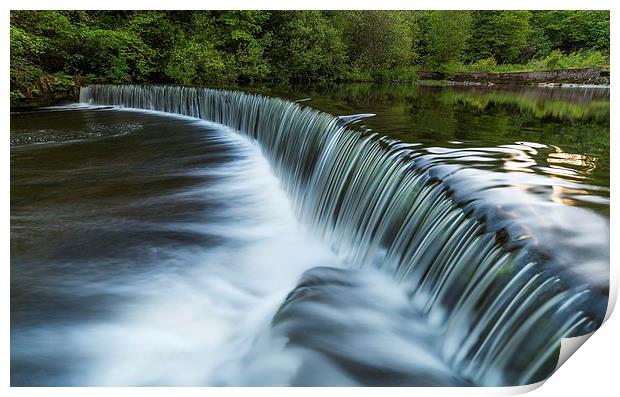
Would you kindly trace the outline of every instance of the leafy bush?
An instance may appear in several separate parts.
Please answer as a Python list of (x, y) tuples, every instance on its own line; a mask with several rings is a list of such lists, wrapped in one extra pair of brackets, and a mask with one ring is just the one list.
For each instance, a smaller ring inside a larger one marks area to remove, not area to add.
[(274, 79), (283, 81), (296, 80), (314, 81), (319, 80), (331, 80), (341, 78), (346, 67), (346, 51), (341, 32), (332, 25), (328, 17), (320, 11), (295, 11), (280, 15), (271, 48), (268, 54), (272, 65)]
[(95, 78), (113, 83), (136, 82), (173, 82), (187, 84), (208, 84), (213, 82), (302, 81), (309, 82), (348, 81), (414, 81), (420, 66), (449, 75), (461, 72), (504, 72), (593, 67), (609, 68), (609, 11), (415, 11), (234, 11), (44, 11), (16, 10), (10, 12), (10, 74), (12, 99), (44, 94), (51, 89), (65, 90), (64, 83), (75, 84), (74, 76)]
[(599, 51), (578, 52), (570, 54), (565, 54), (558, 50), (554, 50), (546, 57), (531, 60), (524, 64), (497, 64), (493, 57), (482, 59), (470, 64), (454, 63), (449, 63), (444, 65), (442, 71), (449, 75), (461, 72), (501, 73), (512, 72), (522, 72), (567, 69), (590, 68), (598, 68), (607, 69), (609, 66), (609, 58)]
[(562, 52), (558, 50), (553, 50), (545, 59), (545, 65), (547, 69), (557, 69), (562, 68), (562, 61), (564, 57), (564, 53), (563, 55)]
[(204, 84), (210, 81), (224, 80), (226, 76), (225, 72), (226, 64), (222, 55), (215, 49), (211, 43), (200, 43), (189, 40), (184, 45), (174, 49), (170, 57), (170, 60), (165, 71), (168, 76), (178, 83), (185, 84)]
[(602, 68), (607, 69), (609, 66), (609, 59), (599, 51), (576, 52), (569, 54), (565, 54), (558, 50), (554, 50), (546, 57), (541, 60), (533, 60), (528, 63), (531, 67), (538, 69), (543, 65), (545, 69), (551, 70), (562, 69), (591, 68)]
[(487, 58), (481, 59), (477, 61), (472, 65), (472, 69), (475, 71), (480, 72), (492, 72), (497, 69), (497, 63), (494, 57), (492, 56)]
[[(118, 30), (96, 29), (83, 28), (80, 33), (80, 53), (90, 54), (88, 57), (81, 58), (83, 64), (74, 66), (87, 73), (89, 72), (108, 77), (120, 77), (124, 80), (146, 81), (153, 69), (152, 60), (156, 52), (144, 43), (139, 37), (132, 32)], [(121, 63), (128, 64), (125, 69), (124, 76), (119, 76)]]

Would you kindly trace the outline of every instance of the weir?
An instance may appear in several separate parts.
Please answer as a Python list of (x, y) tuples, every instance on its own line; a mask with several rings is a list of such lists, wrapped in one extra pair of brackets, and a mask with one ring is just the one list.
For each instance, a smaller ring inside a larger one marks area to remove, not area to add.
[[(554, 241), (555, 229), (537, 225), (534, 217), (520, 216), (535, 211), (536, 203), (501, 205), (487, 202), (471, 184), (468, 171), (453, 164), (444, 164), (410, 144), (369, 132), (354, 130), (336, 117), (294, 102), (241, 92), (182, 86), (92, 85), (81, 89), (81, 103), (118, 106), (184, 115), (225, 125), (257, 143), (289, 197), (299, 220), (353, 268), (375, 267), (383, 271), (407, 289), (412, 304), (442, 336), (442, 355), (446, 363), (465, 378), (478, 385), (512, 385), (532, 383), (546, 378), (555, 368), (561, 338), (593, 332), (601, 323), (606, 305), (608, 262), (571, 254), (569, 244)], [(605, 248), (610, 243), (603, 241), (595, 249)]]

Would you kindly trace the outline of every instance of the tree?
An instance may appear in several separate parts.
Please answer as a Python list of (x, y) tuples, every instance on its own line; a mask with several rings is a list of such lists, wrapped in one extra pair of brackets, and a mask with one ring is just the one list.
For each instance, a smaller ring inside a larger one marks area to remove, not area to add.
[(424, 25), (423, 29), (426, 40), (424, 41), (425, 53), (427, 54), (426, 63), (430, 66), (436, 68), (444, 64), (461, 61), (464, 53), (468, 46), (468, 42), (471, 36), (472, 24), (472, 17), (470, 12), (466, 11), (453, 11), (443, 10), (441, 11), (430, 11), (422, 18)]
[(167, 67), (166, 65), (165, 74), (176, 82), (183, 84), (206, 84), (210, 82), (227, 79), (226, 70), (226, 66), (223, 55), (215, 49), (212, 43), (206, 42), (200, 42), (191, 39), (185, 40), (174, 48), (172, 52)]
[(571, 52), (589, 49), (596, 49), (604, 52), (609, 53), (609, 11), (595, 11), (591, 10), (585, 11), (578, 11), (561, 10), (557, 11), (534, 11), (532, 14), (532, 25), (536, 28), (542, 30), (546, 36), (552, 48), (561, 50), (565, 52)]
[(346, 50), (342, 37), (342, 32), (335, 27), (329, 14), (322, 11), (281, 11), (274, 13), (270, 22), (271, 32), (274, 38), (269, 53), (269, 59), (273, 69), (273, 77), (277, 80), (303, 80), (307, 81), (320, 80), (335, 80), (341, 78), (346, 67)]
[(191, 32), (197, 42), (210, 42), (222, 55), (230, 77), (234, 80), (248, 81), (261, 80), (268, 77), (270, 70), (270, 66), (265, 56), (265, 49), (270, 45), (271, 35), (263, 29), (263, 25), (269, 20), (271, 12), (265, 11), (200, 11), (193, 14)]
[(138, 11), (116, 10), (90, 11), (16, 10), (10, 12), (10, 69), (12, 97), (27, 96), (44, 90), (53, 91), (54, 84), (69, 93), (68, 84), (74, 90), (82, 76), (113, 82), (174, 82), (188, 84), (208, 84), (212, 82), (299, 81), (358, 80), (409, 80), (415, 77), (416, 67), (421, 64), (435, 70), (443, 70), (456, 63), (468, 61), (492, 71), (497, 70), (497, 63), (527, 63), (536, 58), (533, 64), (556, 68), (608, 65), (609, 51), (609, 11), (389, 11)]
[(169, 59), (174, 48), (180, 44), (180, 39), (182, 37), (182, 31), (179, 26), (172, 22), (170, 13), (163, 11), (137, 11), (127, 17), (127, 30), (137, 36), (149, 47), (155, 49), (151, 61), (153, 68), (150, 78), (158, 80), (165, 79), (165, 70), (169, 62)]
[(521, 52), (527, 45), (527, 41), (531, 30), (530, 21), (531, 13), (528, 11), (475, 11), (473, 14), (473, 34), (469, 43), (469, 56), (470, 60), (475, 60), (494, 57), (499, 63), (509, 63), (517, 61)]
[(414, 38), (417, 30), (417, 26), (411, 13), (400, 11), (347, 11), (339, 13), (339, 22), (343, 28), (349, 58), (355, 66), (363, 70), (378, 71), (411, 65), (416, 58), (415, 43)]

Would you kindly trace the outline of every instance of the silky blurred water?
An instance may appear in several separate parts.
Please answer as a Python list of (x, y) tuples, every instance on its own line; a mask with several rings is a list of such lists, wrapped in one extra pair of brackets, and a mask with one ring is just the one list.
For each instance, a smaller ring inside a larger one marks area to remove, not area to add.
[[(560, 195), (569, 199), (567, 204), (588, 207), (608, 216), (609, 200), (610, 113), (609, 88), (549, 87), (507, 86), (437, 87), (402, 84), (340, 84), (322, 87), (233, 87), (247, 91), (282, 97), (336, 115), (368, 113), (375, 114), (356, 123), (357, 128), (373, 130), (415, 144), (428, 151), (454, 152), (450, 155), (457, 162), (491, 170), (547, 175), (547, 185), (557, 181), (577, 181), (582, 189), (571, 192), (562, 190)], [(514, 154), (507, 151), (506, 147), (515, 147)]]
[[(258, 146), (224, 126), (185, 117), (107, 107), (70, 106), (11, 113), (11, 384), (17, 386), (94, 385), (424, 385), (469, 385), (475, 382), (468, 372), (449, 364), (443, 335), (421, 309), (410, 303), (408, 288), (373, 268), (354, 269), (298, 220), (289, 197)], [(283, 94), (275, 88), (258, 90), (293, 99), (312, 98), (304, 104), (338, 115), (373, 113), (377, 116), (359, 119), (353, 127), (399, 138), (416, 151), (419, 162), (446, 183), (459, 201), (481, 212), (500, 209), (506, 218), (519, 220), (543, 247), (572, 265), (562, 272), (587, 282), (587, 287), (606, 294), (609, 238), (609, 91), (597, 89), (469, 89), (398, 86), (348, 85), (325, 89), (295, 88)]]

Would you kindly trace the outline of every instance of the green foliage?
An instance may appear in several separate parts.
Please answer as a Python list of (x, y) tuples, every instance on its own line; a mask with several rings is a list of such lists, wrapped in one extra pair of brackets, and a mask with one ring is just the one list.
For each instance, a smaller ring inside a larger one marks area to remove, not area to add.
[(560, 10), (558, 11), (534, 11), (532, 14), (532, 24), (544, 32), (546, 39), (552, 48), (558, 49), (564, 52), (572, 52), (590, 49), (598, 50), (609, 53), (609, 11), (580, 11)]
[(609, 100), (596, 100), (585, 106), (583, 103), (552, 99), (548, 99), (544, 101), (534, 101), (525, 96), (516, 94), (509, 91), (491, 91), (469, 92), (461, 92), (453, 90), (445, 90), (439, 97), (442, 103), (450, 104), (463, 103), (474, 108), (482, 110), (486, 109), (490, 106), (504, 105), (507, 107), (518, 107), (521, 113), (528, 113), (533, 115), (537, 118), (552, 118), (562, 120), (593, 120), (599, 122), (609, 121), (610, 105)]
[(344, 38), (347, 49), (348, 57), (353, 66), (365, 71), (376, 72), (412, 65), (416, 58), (415, 43), (414, 38), (418, 30), (416, 22), (412, 15), (403, 11), (345, 11), (338, 14), (339, 25), (343, 26)]
[(293, 11), (274, 15), (274, 39), (269, 54), (270, 62), (273, 67), (274, 76), (276, 80), (290, 81), (294, 80), (301, 81), (333, 80), (341, 77), (346, 67), (346, 48), (343, 41), (342, 32), (334, 27), (328, 15), (321, 11)]
[(494, 57), (500, 63), (510, 63), (516, 61), (524, 48), (526, 47), (528, 38), (531, 32), (530, 20), (531, 14), (529, 11), (476, 11), (474, 14), (474, 33), (471, 38), (469, 59), (474, 60), (484, 58)]
[(11, 99), (16, 102), (32, 96), (75, 87), (76, 78), (88, 77), (116, 83), (149, 82), (196, 84), (272, 81), (291, 82), (326, 81), (414, 81), (420, 67), (450, 74), (462, 71), (499, 71), (538, 70), (581, 67), (609, 67), (609, 11), (280, 11), (40, 11), (20, 10), (10, 12), (11, 78)]
[(117, 56), (112, 59), (106, 77), (115, 83), (125, 83), (131, 80), (129, 73), (129, 66), (126, 58), (122, 56)]
[(497, 64), (493, 57), (482, 59), (470, 64), (456, 63), (452, 63), (444, 66), (450, 73), (469, 72), (495, 73), (524, 72), (566, 69), (593, 68), (609, 69), (609, 57), (600, 51), (593, 51), (577, 52), (569, 54), (565, 54), (558, 50), (554, 50), (548, 55), (544, 57), (532, 59), (523, 64)]
[(209, 43), (199, 43), (195, 41), (187, 41), (181, 46), (174, 49), (170, 57), (170, 59), (165, 71), (167, 76), (171, 78), (176, 82), (183, 84), (203, 84), (212, 81), (224, 80), (225, 74), (225, 63), (222, 55)]
[(148, 47), (155, 50), (150, 57), (153, 66), (150, 74), (148, 78), (158, 80), (165, 79), (165, 65), (167, 65), (172, 52), (175, 47), (179, 42), (179, 36), (182, 32), (178, 29), (176, 24), (171, 19), (169, 13), (162, 11), (140, 11), (133, 15), (129, 18), (127, 28), (132, 35), (138, 38)]
[(265, 56), (265, 49), (269, 47), (271, 40), (271, 35), (263, 30), (263, 26), (269, 18), (272, 13), (264, 11), (194, 11), (188, 35), (196, 42), (212, 47), (220, 53), (225, 65), (227, 80), (255, 81), (264, 79), (269, 76), (270, 66)]
[[(98, 29), (92, 29), (84, 28), (80, 33), (79, 53), (89, 55), (77, 58), (77, 64), (67, 63), (65, 70), (69, 72), (76, 70), (101, 76), (110, 77), (115, 76), (125, 81), (146, 81), (153, 68), (152, 59), (155, 55), (155, 51), (147, 45), (134, 33), (130, 31)], [(119, 67), (123, 63), (127, 65), (123, 76), (119, 75), (120, 71)]]
[(497, 69), (497, 63), (494, 57), (490, 57), (488, 58), (480, 59), (473, 64), (472, 67), (475, 71), (484, 72), (492, 72), (492, 71)]
[(536, 60), (532, 60), (527, 64), (536, 65), (539, 61), (544, 64), (546, 69), (552, 70), (557, 69), (571, 69), (597, 67), (607, 69), (609, 66), (609, 58), (599, 51), (576, 52), (569, 54), (565, 54), (559, 50), (554, 50), (546, 57), (540, 61)]
[(44, 38), (32, 34), (12, 25), (10, 27), (10, 39), (11, 61), (17, 61), (21, 60), (26, 61), (34, 61), (38, 60), (40, 55), (44, 53), (46, 46), (46, 42)]
[(547, 69), (557, 69), (560, 67), (563, 55), (561, 51), (557, 50), (553, 50), (545, 59), (545, 65)]
[(552, 51), (552, 47), (546, 35), (545, 30), (537, 26), (532, 26), (532, 29), (531, 29), (527, 39), (527, 44), (525, 48), (523, 48), (520, 56), (520, 60), (523, 61), (535, 58), (539, 58), (547, 56)]
[(441, 11), (430, 11), (421, 15), (420, 22), (423, 26), (425, 40), (422, 44), (425, 55), (425, 64), (432, 68), (440, 68), (444, 65), (454, 62), (460, 62), (465, 51), (468, 47), (472, 31), (472, 17), (470, 12), (466, 11), (453, 11), (443, 10)]
[(168, 13), (161, 11), (141, 11), (132, 16), (128, 21), (128, 30), (141, 39), (144, 43), (150, 47), (159, 49), (162, 54), (169, 50), (174, 46), (177, 39), (178, 30), (170, 19)]
[[(62, 69), (65, 57), (70, 53), (70, 47), (77, 35), (77, 29), (63, 13), (56, 11), (16, 11), (11, 13), (11, 51), (12, 63), (26, 62), (41, 65), (49, 65), (50, 69), (58, 70)], [(15, 53), (13, 51), (14, 37), (16, 42)]]

